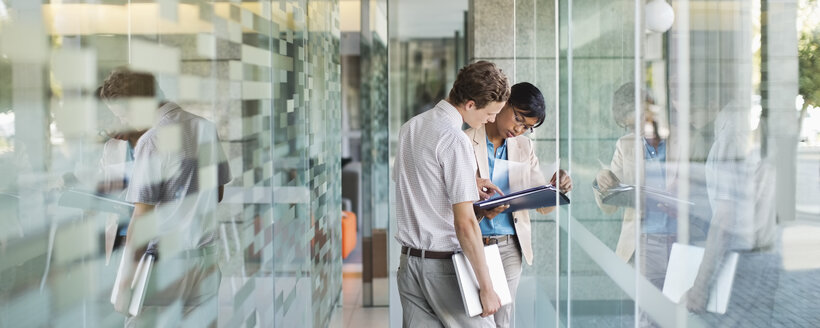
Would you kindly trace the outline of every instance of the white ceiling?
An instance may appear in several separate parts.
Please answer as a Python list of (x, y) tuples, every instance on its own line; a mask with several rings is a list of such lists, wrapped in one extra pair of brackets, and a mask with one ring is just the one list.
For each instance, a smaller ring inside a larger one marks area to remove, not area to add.
[(468, 10), (468, 0), (395, 0), (398, 2), (397, 15), (392, 17), (398, 17), (398, 31), (392, 31), (401, 38), (425, 38), (452, 37), (456, 30), (464, 32), (464, 12)]
[[(398, 30), (390, 32), (394, 35), (404, 39), (413, 38), (429, 38), (452, 37), (456, 30), (464, 32), (464, 13), (468, 8), (468, 0), (396, 0), (397, 8), (389, 8), (396, 11), (397, 22), (388, 25)], [(340, 4), (341, 18), (341, 30), (345, 32), (360, 30), (360, 0), (341, 0)]]

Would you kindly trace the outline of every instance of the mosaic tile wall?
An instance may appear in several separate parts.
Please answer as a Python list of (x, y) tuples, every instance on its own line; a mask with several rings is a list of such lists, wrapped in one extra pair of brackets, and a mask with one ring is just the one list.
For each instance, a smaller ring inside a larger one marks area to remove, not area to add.
[[(0, 327), (58, 326), (62, 325), (96, 327), (121, 326), (125, 317), (113, 311), (109, 298), (121, 256), (116, 250), (107, 264), (103, 235), (108, 214), (59, 203), (65, 191), (74, 188), (92, 189), (101, 181), (98, 173), (106, 139), (101, 132), (112, 118), (108, 109), (93, 96), (96, 88), (115, 67), (124, 67), (155, 74), (166, 97), (186, 110), (215, 123), (234, 179), (225, 186), (225, 198), (211, 215), (217, 219), (218, 249), (221, 280), (218, 299), (183, 316), (178, 308), (169, 308), (156, 317), (170, 325), (234, 327), (326, 327), (341, 291), (340, 220), (340, 130), (341, 126), (338, 1), (144, 1), (131, 3), (117, 0), (35, 2), (7, 0), (0, 13), (0, 166), (0, 280)], [(161, 281), (180, 279), (183, 272), (164, 272)]]

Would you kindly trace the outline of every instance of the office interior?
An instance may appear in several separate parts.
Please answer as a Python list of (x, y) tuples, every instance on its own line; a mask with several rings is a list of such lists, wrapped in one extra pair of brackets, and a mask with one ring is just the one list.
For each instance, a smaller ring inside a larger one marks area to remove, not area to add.
[[(479, 59), (497, 63), (512, 84), (529, 81), (543, 92), (547, 109), (546, 122), (529, 134), (546, 175), (563, 168), (573, 177), (572, 203), (546, 215), (531, 212), (534, 264), (524, 266), (513, 314), (515, 327), (641, 327), (648, 318), (659, 327), (709, 327), (709, 319), (671, 300), (643, 275), (639, 256), (625, 259), (616, 252), (625, 228), (631, 229), (636, 255), (641, 253), (641, 223), (624, 228), (626, 208), (603, 209), (593, 186), (601, 170), (611, 169), (621, 141), (642, 147), (648, 131), (666, 145), (664, 174), (674, 169), (677, 177), (664, 183), (668, 193), (681, 203), (664, 216), (674, 225), (677, 243), (705, 246), (715, 217), (710, 192), (710, 161), (728, 125), (744, 134), (727, 148), (752, 155), (767, 165), (771, 183), (757, 185), (754, 174), (741, 178), (750, 188), (772, 192), (743, 206), (771, 208), (775, 241), (765, 249), (777, 255), (768, 327), (813, 327), (820, 321), (820, 109), (820, 2), (805, 0), (165, 0), (0, 0), (0, 327), (119, 327), (125, 318), (109, 302), (123, 250), (107, 254), (105, 234), (111, 222), (127, 223), (129, 217), (95, 200), (69, 201), (71, 192), (97, 193), (103, 169), (101, 161), (114, 117), (95, 93), (111, 71), (123, 67), (153, 74), (167, 99), (215, 124), (232, 176), (215, 211), (219, 277), (218, 297), (208, 309), (182, 314), (173, 306), (160, 321), (169, 326), (214, 327), (401, 327), (402, 311), (396, 281), (401, 246), (396, 240), (394, 185), (391, 176), (400, 126), (445, 98), (460, 68)], [(631, 85), (633, 109), (623, 125), (615, 115), (616, 90)], [(622, 170), (643, 177), (651, 165), (633, 151)], [(755, 290), (736, 287), (732, 297), (756, 297)], [(728, 230), (740, 234), (749, 227), (741, 220)], [(168, 271), (164, 281), (175, 280), (184, 273)], [(646, 200), (640, 191), (633, 198), (638, 205)]]

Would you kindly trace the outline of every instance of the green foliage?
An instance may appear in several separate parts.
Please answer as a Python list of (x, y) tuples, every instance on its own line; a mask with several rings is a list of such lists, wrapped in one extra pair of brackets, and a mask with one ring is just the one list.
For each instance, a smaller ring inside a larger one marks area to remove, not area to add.
[(809, 105), (814, 106), (820, 106), (820, 29), (813, 29), (815, 30), (801, 33), (798, 48), (799, 92), (804, 98), (804, 109)]
[(804, 102), (801, 115), (801, 123), (806, 111), (809, 106), (820, 107), (820, 26), (819, 22), (816, 18), (818, 9), (820, 9), (816, 0), (801, 0), (798, 6), (798, 31), (799, 35), (798, 48), (798, 70), (799, 86), (798, 93), (803, 96)]
[(12, 81), (11, 66), (8, 61), (2, 60), (0, 58), (0, 113), (4, 113), (11, 110), (12, 90)]

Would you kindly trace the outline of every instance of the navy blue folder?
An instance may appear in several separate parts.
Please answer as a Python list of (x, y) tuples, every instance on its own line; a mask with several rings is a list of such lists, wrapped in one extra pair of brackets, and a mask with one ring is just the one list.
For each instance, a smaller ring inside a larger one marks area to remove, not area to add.
[(549, 185), (545, 185), (507, 194), (503, 196), (473, 203), (478, 207), (485, 210), (508, 204), (511, 207), (502, 213), (546, 207), (569, 204), (570, 200), (566, 195), (556, 190), (554, 186)]

